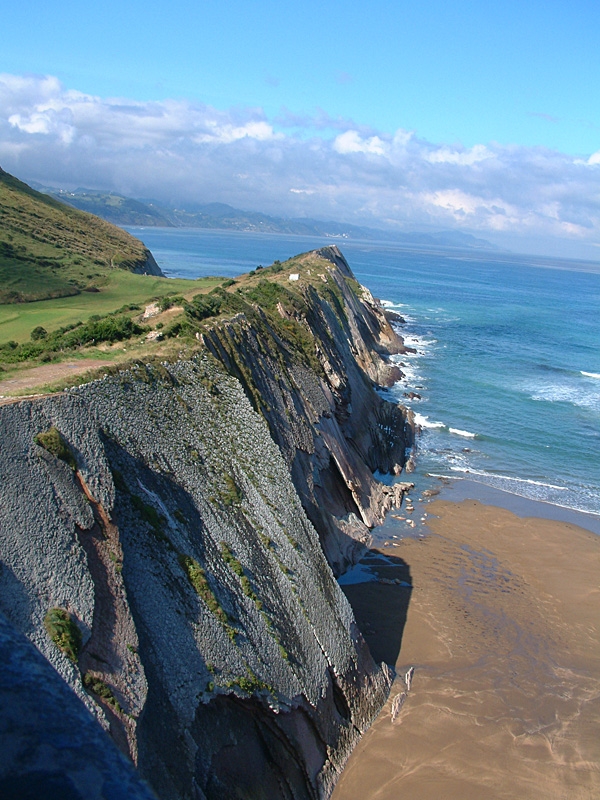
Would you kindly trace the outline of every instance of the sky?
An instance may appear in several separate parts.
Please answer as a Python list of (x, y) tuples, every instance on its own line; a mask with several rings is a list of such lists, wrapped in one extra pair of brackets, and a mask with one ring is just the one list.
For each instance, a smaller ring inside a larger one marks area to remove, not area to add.
[(101, 4), (0, 0), (0, 166), (22, 179), (67, 188), (96, 188), (182, 206), (216, 201), (277, 215), (330, 219), (402, 230), (463, 230), (513, 250), (600, 259), (600, 3), (583, 0), (541, 0), (490, 2), (482, 0), (369, 2), (262, 0), (174, 0), (169, 4), (155, 0), (106, 0)]

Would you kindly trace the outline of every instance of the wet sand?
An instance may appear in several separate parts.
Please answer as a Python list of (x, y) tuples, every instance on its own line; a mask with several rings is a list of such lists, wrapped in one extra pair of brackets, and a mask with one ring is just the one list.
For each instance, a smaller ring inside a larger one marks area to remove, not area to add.
[[(375, 658), (395, 663), (398, 674), (386, 707), (353, 753), (333, 795), (334, 800), (508, 800), (599, 800), (600, 788), (600, 537), (569, 522), (515, 516), (508, 510), (467, 499), (457, 503), (439, 499), (427, 505), (429, 536), (402, 540), (381, 550), (389, 555), (394, 566), (376, 566), (377, 574), (387, 582), (343, 586)], [(412, 665), (415, 669), (412, 685), (394, 722), (391, 717), (394, 698), (407, 690), (402, 677)]]

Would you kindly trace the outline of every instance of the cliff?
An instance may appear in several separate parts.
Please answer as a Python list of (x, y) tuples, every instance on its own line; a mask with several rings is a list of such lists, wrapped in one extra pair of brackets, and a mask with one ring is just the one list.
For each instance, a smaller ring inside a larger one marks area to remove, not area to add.
[[(363, 551), (370, 529), (403, 494), (376, 481), (371, 470), (400, 472), (412, 436), (403, 410), (379, 397), (375, 386), (390, 384), (399, 374), (384, 356), (404, 348), (378, 303), (356, 283), (337, 248), (329, 248), (294, 260), (294, 296), (277, 291), (276, 304), (244, 306), (245, 311), (208, 321), (197, 330), (198, 353), (170, 363), (134, 364), (128, 369), (46, 399), (0, 407), (1, 544), (0, 607), (14, 630), (26, 635), (148, 781), (159, 798), (327, 798), (348, 755), (385, 700), (391, 679), (388, 667), (375, 665), (331, 569), (341, 572)], [(0, 786), (19, 768), (6, 757), (0, 760)]]
[(401, 338), (396, 334), (378, 301), (356, 282), (338, 247), (328, 247), (297, 258), (287, 272), (296, 276), (305, 301), (300, 307), (278, 301), (277, 312), (284, 320), (294, 321), (310, 332), (311, 344), (317, 357), (316, 366), (298, 358), (298, 349), (286, 341), (264, 313), (240, 313), (201, 334), (208, 349), (241, 381), (256, 409), (262, 413), (285, 460), (304, 509), (318, 532), (325, 555), (337, 575), (360, 557), (371, 540), (369, 529), (382, 522), (386, 511), (401, 500), (398, 491), (375, 480), (373, 472), (400, 474), (406, 460), (406, 453), (413, 443), (411, 424), (403, 408), (382, 399), (374, 388), (390, 386), (401, 376), (399, 368), (390, 363), (386, 356), (406, 352)]

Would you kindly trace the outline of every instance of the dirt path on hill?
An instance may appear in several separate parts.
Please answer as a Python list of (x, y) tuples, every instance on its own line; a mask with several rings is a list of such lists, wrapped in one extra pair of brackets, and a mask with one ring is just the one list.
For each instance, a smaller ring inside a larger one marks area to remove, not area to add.
[(96, 368), (112, 365), (112, 361), (93, 359), (80, 360), (49, 364), (24, 370), (11, 378), (0, 380), (0, 405), (20, 399), (13, 396), (18, 392), (39, 387), (51, 383), (59, 381), (67, 377), (84, 373)]

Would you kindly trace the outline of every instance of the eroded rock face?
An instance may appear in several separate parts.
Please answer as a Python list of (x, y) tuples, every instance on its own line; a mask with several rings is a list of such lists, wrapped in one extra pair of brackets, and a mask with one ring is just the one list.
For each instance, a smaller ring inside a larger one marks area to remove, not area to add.
[(145, 258), (144, 261), (135, 266), (133, 271), (138, 274), (144, 274), (161, 277), (166, 277), (155, 260), (151, 252), (146, 248), (144, 254)]
[[(352, 561), (389, 504), (398, 503), (402, 493), (376, 482), (370, 471), (402, 465), (409, 434), (402, 410), (380, 399), (371, 383), (392, 374), (380, 352), (402, 347), (377, 303), (351, 288), (337, 250), (327, 247), (325, 264), (344, 301), (337, 310), (309, 288), (304, 324), (312, 331), (321, 367), (313, 371), (286, 346), (274, 351), (269, 323), (251, 329), (243, 314), (206, 332), (206, 350), (194, 358), (172, 364), (139, 365), (115, 375), (39, 401), (26, 401), (0, 408), (1, 543), (0, 608), (14, 627), (29, 638), (138, 768), (161, 799), (242, 797), (327, 798), (349, 753), (386, 699), (391, 677), (387, 668), (374, 664), (330, 566), (341, 571)], [(48, 633), (47, 616), (50, 609), (63, 609), (81, 631), (81, 647), (73, 661)], [(36, 435), (56, 428), (66, 449), (59, 458), (35, 442)]]
[(0, 614), (0, 748), (0, 797), (6, 800), (133, 800), (155, 800), (153, 793), (140, 779), (130, 762), (121, 755), (111, 740), (100, 728), (86, 709), (39, 651)]
[(358, 285), (337, 247), (328, 247), (309, 255), (320, 259), (321, 277), (329, 282), (335, 292), (333, 304), (310, 285), (305, 292), (305, 310), (296, 317), (311, 333), (322, 371), (306, 368), (281, 341), (265, 319), (260, 327), (241, 316), (213, 328), (203, 336), (208, 349), (235, 375), (239, 377), (255, 407), (263, 414), (288, 466), (304, 509), (317, 530), (328, 561), (338, 576), (359, 559), (371, 540), (369, 529), (382, 522), (386, 511), (399, 503), (398, 493), (373, 478), (373, 471), (400, 474), (406, 462), (406, 455), (414, 443), (413, 424), (404, 408), (381, 398), (373, 386), (391, 386), (402, 374), (386, 356), (405, 352), (404, 342), (391, 326), (381, 305), (365, 288)]

